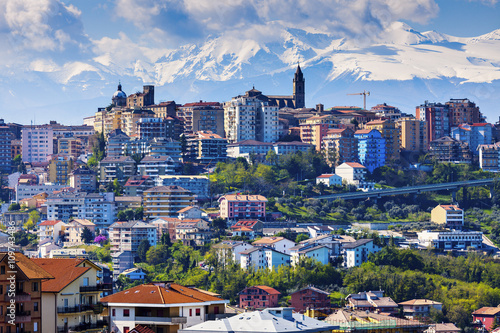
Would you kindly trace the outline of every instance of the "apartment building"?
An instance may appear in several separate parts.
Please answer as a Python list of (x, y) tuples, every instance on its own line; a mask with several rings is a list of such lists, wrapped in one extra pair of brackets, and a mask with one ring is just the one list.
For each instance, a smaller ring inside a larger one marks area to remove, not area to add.
[(124, 252), (129, 251), (135, 256), (140, 243), (142, 239), (148, 240), (151, 246), (155, 246), (157, 243), (157, 231), (155, 226), (141, 221), (126, 221), (128, 222), (118, 221), (109, 226), (108, 230), (112, 253)]
[(466, 249), (470, 247), (478, 249), (482, 248), (482, 239), (483, 233), (479, 231), (462, 231), (458, 230), (452, 231), (434, 231), (424, 230), (424, 231), (417, 233), (419, 242), (423, 246), (443, 250), (450, 250), (454, 249), (461, 250)]
[(41, 222), (38, 226), (39, 227), (38, 234), (39, 242), (42, 242), (46, 240), (56, 243), (65, 235), (65, 231), (67, 226), (67, 224), (60, 220), (46, 220)]
[(322, 148), (326, 155), (328, 162), (332, 165), (336, 166), (346, 162), (356, 161), (358, 158), (358, 144), (357, 140), (354, 136), (354, 131), (349, 128), (337, 129), (339, 128), (329, 128), (322, 140)]
[(302, 312), (308, 309), (319, 309), (317, 310), (326, 309), (330, 309), (331, 305), (330, 293), (327, 292), (313, 286), (308, 286), (291, 294), (291, 307), (293, 307), (296, 312)]
[(472, 156), (468, 143), (457, 140), (448, 136), (446, 136), (430, 142), (429, 156), (439, 162), (469, 163), (471, 162)]
[(382, 135), (378, 130), (372, 129), (366, 129), (362, 130), (359, 130), (354, 133), (354, 137), (358, 140), (358, 159), (361, 164), (366, 167), (368, 171), (372, 173), (376, 168), (380, 167), (385, 165), (385, 161), (386, 155), (385, 151), (386, 147), (385, 140)]
[(278, 298), (281, 293), (275, 289), (267, 286), (260, 285), (258, 286), (254, 286), (248, 287), (239, 292), (239, 306), (244, 309), (249, 308), (254, 308), (252, 309), (260, 308), (264, 309), (265, 308), (275, 307), (278, 306)]
[(187, 103), (177, 109), (177, 116), (183, 121), (184, 127), (184, 133), (194, 133), (200, 131), (213, 133), (221, 137), (224, 137), (224, 107), (218, 102), (207, 102), (199, 101), (201, 102)]
[(69, 175), (69, 183), (70, 187), (74, 188), (78, 191), (85, 192), (92, 192), (96, 191), (97, 187), (97, 174), (92, 170), (85, 166), (80, 166), (72, 171)]
[(120, 129), (115, 129), (108, 134), (106, 145), (106, 158), (118, 158), (124, 155), (124, 149), (126, 145), (130, 140), (130, 137)]
[(175, 174), (177, 171), (177, 164), (172, 157), (165, 155), (155, 155), (151, 156), (145, 156), (140, 162), (137, 166), (137, 174), (143, 176), (147, 176), (155, 178), (162, 175)]
[(69, 184), (69, 177), (71, 172), (73, 168), (73, 157), (66, 155), (53, 155), (50, 161), (48, 166), (49, 172), (49, 182), (56, 184), (65, 185)]
[(443, 225), (448, 228), (455, 229), (459, 230), (463, 228), (464, 222), (464, 211), (456, 205), (437, 205), (431, 212), (431, 222)]
[(365, 125), (367, 129), (374, 129), (380, 131), (381, 135), (385, 140), (385, 151), (386, 155), (385, 157), (386, 161), (389, 160), (395, 160), (399, 159), (400, 155), (400, 149), (401, 133), (399, 127), (397, 127), (395, 122), (388, 120), (374, 120), (369, 122)]
[(457, 127), (452, 128), (450, 136), (455, 139), (467, 143), (473, 155), (479, 155), (478, 147), (481, 145), (487, 145), (493, 143), (492, 130), (492, 125), (488, 123), (475, 123), (470, 125), (468, 124), (461, 124)]
[(85, 150), (85, 144), (81, 138), (73, 137), (62, 137), (57, 140), (57, 153), (60, 155), (65, 155), (73, 157), (76, 160)]
[(122, 156), (118, 157), (107, 157), (99, 162), (100, 180), (101, 183), (106, 184), (112, 182), (116, 179), (120, 182), (123, 183), (131, 176), (135, 175), (135, 161), (129, 156)]
[(181, 161), (181, 146), (180, 142), (171, 138), (154, 138), (148, 142), (148, 146), (147, 151), (148, 155), (152, 156), (155, 155), (166, 155), (172, 157), (176, 161)]
[(22, 130), (22, 158), (23, 162), (27, 162), (39, 166), (44, 166), (48, 165), (50, 158), (54, 151), (54, 141), (52, 128), (48, 127), (24, 127)]
[(5, 124), (3, 119), (0, 119), (0, 171), (4, 173), (10, 173), (12, 166), (11, 164), (12, 160), (16, 155), (12, 156), (13, 155), (11, 151), (12, 143), (14, 136), (15, 135), (11, 132), (11, 128)]
[(171, 185), (169, 186), (157, 186), (149, 189), (143, 192), (144, 202), (144, 214), (147, 218), (168, 217), (178, 217), (178, 211), (184, 208), (195, 204), (195, 199), (193, 193), (177, 185)]
[(171, 282), (154, 282), (134, 287), (105, 297), (100, 300), (107, 306), (110, 316), (110, 327), (113, 332), (128, 332), (138, 325), (146, 325), (155, 327), (157, 332), (174, 333), (181, 329), (210, 320), (223, 317), (225, 312), (225, 305), (230, 302), (220, 298), (213, 294), (197, 288), (184, 286)]
[(256, 140), (266, 142), (277, 142), (279, 135), (278, 112), (279, 108), (270, 104), (267, 97), (263, 95), (260, 91), (253, 89), (248, 91), (245, 95), (234, 97), (231, 101), (224, 103), (224, 129), (229, 143), (233, 143), (246, 140)]
[(180, 133), (177, 129), (179, 120), (171, 117), (160, 118), (154, 117), (148, 117), (146, 118), (139, 118), (136, 124), (138, 137), (142, 140), (150, 140), (154, 138), (170, 138), (177, 139)]
[(209, 198), (209, 186), (210, 182), (209, 178), (205, 175), (163, 175), (156, 178), (155, 186), (179, 186), (190, 192), (197, 198), (201, 199), (205, 199)]
[(479, 164), (481, 169), (488, 171), (496, 172), (500, 171), (500, 147), (498, 143), (497, 144), (481, 145), (477, 148), (479, 152)]
[(400, 128), (401, 136), (401, 150), (414, 152), (427, 151), (429, 146), (427, 126), (427, 122), (413, 118), (407, 117), (402, 117), (397, 120), (396, 125)]
[(322, 147), (322, 140), (327, 134), (330, 128), (334, 127), (336, 123), (335, 118), (331, 115), (325, 115), (323, 116), (315, 116), (307, 118), (304, 122), (300, 124), (300, 134), (302, 142), (310, 144), (314, 146), (316, 150), (320, 151)]
[(373, 239), (359, 239), (354, 242), (350, 242), (342, 244), (342, 248), (341, 252), (344, 259), (343, 266), (348, 268), (360, 266), (364, 262), (368, 261), (368, 256), (370, 253), (379, 252), (379, 247), (373, 244)]
[(290, 266), (290, 255), (276, 250), (270, 247), (264, 246), (257, 246), (249, 249), (245, 250), (240, 253), (240, 264), (242, 269), (247, 269), (251, 268), (256, 269), (268, 269), (272, 270), (279, 267), (283, 265)]
[(445, 136), (449, 136), (450, 132), (451, 125), (449, 117), (449, 106), (438, 103), (428, 103), (427, 101), (421, 105), (416, 107), (416, 119), (426, 122), (427, 128), (427, 137), (429, 142), (430, 142)]
[(199, 131), (186, 135), (187, 145), (187, 152), (185, 156), (187, 159), (201, 163), (211, 163), (224, 162), (227, 157), (227, 147), (228, 143), (226, 139), (209, 131)]
[[(28, 257), (19, 252), (15, 252), (13, 260), (10, 259), (7, 252), (0, 252), (0, 289), (2, 293), (0, 300), (0, 310), (2, 314), (2, 319), (0, 322), (0, 331), (5, 333), (10, 332), (46, 332), (42, 330), (45, 320), (51, 320), (42, 315), (44, 308), (42, 300), (42, 281), (49, 281), (55, 278), (50, 273), (34, 264)], [(10, 274), (15, 274), (15, 297), (8, 297), (10, 289), (11, 281), (7, 279), (12, 275)], [(15, 317), (10, 319), (8, 308), (12, 299), (14, 301), (15, 309)], [(7, 322), (12, 319), (14, 319), (14, 326)], [(12, 263), (14, 267), (10, 266)]]
[(102, 269), (90, 261), (85, 259), (36, 258), (31, 261), (37, 266), (50, 273), (55, 278), (42, 282), (42, 313), (43, 319), (41, 332), (96, 332), (108, 326), (101, 314), (103, 310), (100, 304), (100, 293), (106, 290), (111, 292), (111, 285), (98, 284), (98, 273)]
[(265, 219), (266, 215), (266, 208), (267, 198), (261, 195), (226, 195), (219, 198), (220, 210), (220, 217), (230, 219), (245, 219), (249, 218), (254, 219)]
[(461, 124), (468, 123), (466, 124), (480, 123), (484, 122), (484, 118), (477, 105), (466, 98), (464, 99), (451, 99), (445, 103), (449, 110), (450, 127), (457, 127)]
[(96, 225), (90, 221), (86, 219), (77, 219), (75, 218), (66, 225), (65, 234), (66, 232), (66, 241), (71, 244), (82, 244), (82, 235), (85, 228), (89, 229), (94, 234), (96, 230)]

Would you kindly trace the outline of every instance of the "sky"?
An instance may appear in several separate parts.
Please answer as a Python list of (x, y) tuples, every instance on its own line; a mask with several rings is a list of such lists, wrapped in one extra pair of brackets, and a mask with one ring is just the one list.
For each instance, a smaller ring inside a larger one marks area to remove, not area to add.
[[(71, 73), (81, 72), (82, 67), (87, 69), (87, 76), (77, 77), (79, 86), (87, 99), (100, 97), (89, 83), (104, 79), (103, 73), (124, 71), (137, 65), (137, 59), (153, 63), (170, 50), (177, 49), (187, 44), (201, 44), (208, 39), (223, 34), (239, 40), (251, 39), (266, 42), (275, 40), (280, 27), (298, 28), (329, 33), (355, 40), (360, 43), (376, 40), (379, 33), (396, 21), (402, 21), (419, 31), (435, 30), (441, 33), (463, 37), (479, 36), (500, 28), (500, 5), (499, 0), (282, 0), (5, 0), (0, 1), (0, 102), (4, 105), (15, 106), (22, 103), (20, 110), (35, 109), (45, 103), (35, 90), (41, 86), (40, 95), (66, 91), (66, 86), (75, 81)], [(33, 83), (32, 96), (20, 96), (19, 90)], [(134, 87), (140, 87), (144, 78), (138, 79)]]

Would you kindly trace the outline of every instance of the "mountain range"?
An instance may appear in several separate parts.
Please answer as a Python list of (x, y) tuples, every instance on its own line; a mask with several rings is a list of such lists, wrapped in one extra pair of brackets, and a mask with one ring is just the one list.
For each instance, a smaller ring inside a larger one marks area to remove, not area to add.
[(242, 39), (227, 35), (210, 36), (201, 44), (187, 44), (177, 49), (165, 50), (153, 60), (141, 58), (123, 62), (113, 58), (111, 53), (96, 57), (91, 55), (58, 65), (49, 59), (35, 59), (18, 74), (0, 73), (0, 99), (5, 107), (3, 117), (7, 121), (43, 123), (53, 119), (66, 124), (80, 124), (83, 117), (93, 115), (98, 107), (108, 105), (119, 81), (127, 94), (142, 90), (142, 84), (155, 84), (156, 102), (171, 100), (181, 103), (203, 100), (224, 102), (254, 87), (265, 94), (276, 95), (290, 95), (292, 91), (292, 77), (299, 62), (306, 80), (306, 106), (312, 107), (321, 102), (326, 108), (338, 105), (362, 105), (362, 96), (347, 96), (367, 89), (371, 94), (367, 100), (367, 107), (383, 102), (399, 107), (403, 112), (414, 113), (415, 107), (425, 101), (445, 102), (450, 98), (468, 98), (477, 103), (490, 122), (497, 122), (500, 88), (500, 29), (484, 35), (468, 38), (450, 36), (433, 31), (419, 32), (400, 22), (395, 22), (380, 34), (351, 38), (339, 38), (332, 34), (314, 30), (283, 28), (280, 33), (267, 41), (260, 38)]

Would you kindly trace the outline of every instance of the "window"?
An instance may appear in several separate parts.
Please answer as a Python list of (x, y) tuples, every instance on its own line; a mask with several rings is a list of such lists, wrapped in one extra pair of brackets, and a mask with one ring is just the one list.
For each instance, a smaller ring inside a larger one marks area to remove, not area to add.
[(189, 309), (189, 315), (191, 318), (192, 314), (192, 309)]
[(32, 285), (32, 291), (36, 291), (34, 292), (38, 291), (38, 282), (33, 282)]
[(5, 267), (5, 266), (0, 266), (0, 274), (5, 274), (5, 270), (6, 272)]
[(201, 310), (202, 309), (198, 308), (196, 310), (196, 316), (201, 316)]
[(34, 302), (34, 307), (33, 305), (34, 309), (34, 312), (38, 312), (39, 310), (39, 303), (38, 302)]
[(34, 331), (34, 332), (38, 332), (38, 323), (36, 322), (34, 322), (34, 327), (33, 325)]
[(116, 309), (112, 309), (112, 316), (115, 317), (116, 315)]

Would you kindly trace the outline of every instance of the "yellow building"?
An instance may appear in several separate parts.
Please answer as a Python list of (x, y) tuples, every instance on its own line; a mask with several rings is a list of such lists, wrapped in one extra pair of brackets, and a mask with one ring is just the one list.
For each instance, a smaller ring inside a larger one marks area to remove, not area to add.
[(49, 170), (49, 181), (55, 184), (60, 185), (64, 185), (69, 184), (69, 174), (71, 173), (73, 166), (73, 158), (68, 155), (54, 155), (48, 166)]
[(172, 185), (170, 186), (159, 186), (151, 188), (143, 192), (143, 202), (145, 216), (149, 218), (166, 217), (178, 217), (178, 211), (184, 208), (195, 204), (195, 199), (193, 193), (179, 186)]
[(382, 135), (386, 142), (386, 161), (391, 159), (396, 160), (400, 158), (400, 143), (401, 137), (400, 130), (393, 121), (386, 120), (374, 120), (366, 123), (366, 128), (371, 130), (375, 129), (379, 131)]
[(464, 211), (455, 205), (437, 205), (431, 212), (431, 222), (439, 224), (444, 225), (449, 228), (456, 229), (462, 229), (464, 222)]
[(100, 293), (104, 291), (103, 285), (99, 284), (97, 273), (102, 270), (90, 261), (85, 259), (43, 259), (37, 258), (32, 260), (37, 266), (53, 275), (54, 279), (42, 282), (42, 313), (43, 319), (41, 332), (56, 332), (60, 333), (72, 331), (79, 332), (101, 332), (103, 328), (107, 326), (101, 315), (102, 309), (100, 302)]
[(333, 332), (355, 332), (378, 333), (422, 333), (429, 326), (414, 320), (403, 319), (366, 311), (344, 310), (342, 309), (328, 316), (324, 321), (339, 328), (332, 331)]
[(401, 149), (407, 151), (412, 151), (416, 152), (421, 151), (426, 151), (429, 144), (427, 134), (427, 122), (408, 117), (404, 117), (397, 120), (397, 125), (400, 129), (401, 135)]
[[(0, 301), (0, 312), (2, 315), (2, 320), (0, 320), (0, 332), (44, 332), (41, 327), (47, 319), (42, 316), (43, 308), (41, 290), (42, 280), (49, 281), (54, 278), (51, 274), (36, 265), (28, 258), (20, 253), (15, 253), (14, 267), (10, 267), (11, 261), (6, 252), (0, 252), (0, 290), (2, 291)], [(8, 323), (10, 311), (8, 307), (11, 303), (11, 298), (8, 296), (10, 292), (10, 282), (7, 278), (11, 276), (10, 270), (15, 272), (15, 294), (14, 298), (15, 312), (14, 326)]]

